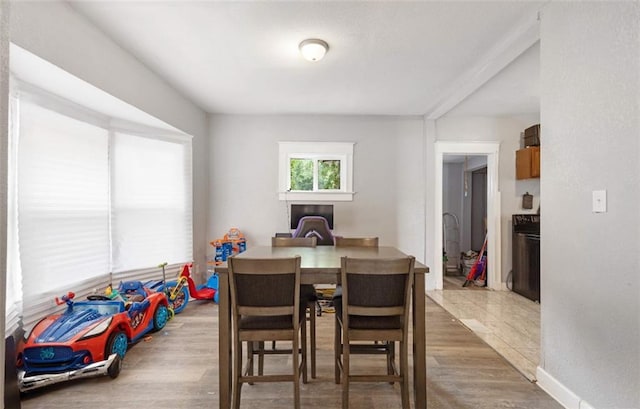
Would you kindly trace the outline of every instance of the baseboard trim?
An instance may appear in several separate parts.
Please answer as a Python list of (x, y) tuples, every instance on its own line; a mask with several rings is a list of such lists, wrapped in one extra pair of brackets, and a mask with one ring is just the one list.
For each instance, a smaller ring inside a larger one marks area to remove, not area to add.
[(544, 370), (544, 369), (538, 366), (536, 370), (537, 385), (567, 409), (596, 409), (577, 395)]

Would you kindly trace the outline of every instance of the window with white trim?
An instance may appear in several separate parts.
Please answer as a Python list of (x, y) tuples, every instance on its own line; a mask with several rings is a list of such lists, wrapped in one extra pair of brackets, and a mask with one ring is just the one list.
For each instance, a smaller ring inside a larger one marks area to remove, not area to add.
[(334, 142), (279, 142), (279, 199), (281, 200), (350, 201), (353, 197), (353, 149), (354, 143)]
[(89, 280), (109, 277), (109, 272), (126, 272), (134, 269), (154, 267), (164, 261), (173, 264), (192, 261), (192, 193), (191, 137), (182, 133), (155, 128), (110, 117), (12, 78), (9, 140), (8, 205), (7, 282), (10, 295), (6, 300), (8, 328), (13, 328), (19, 319), (35, 309), (33, 301), (52, 291), (63, 293)]

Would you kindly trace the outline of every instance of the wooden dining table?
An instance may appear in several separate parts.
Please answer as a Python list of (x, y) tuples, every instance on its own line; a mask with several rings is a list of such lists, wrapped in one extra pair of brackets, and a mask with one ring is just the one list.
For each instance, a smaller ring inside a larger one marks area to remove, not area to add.
[[(301, 283), (306, 284), (339, 284), (340, 280), (341, 256), (362, 258), (392, 258), (403, 257), (407, 255), (394, 247), (347, 247), (319, 246), (314, 248), (300, 247), (285, 247), (255, 246), (233, 257), (246, 258), (275, 258), (301, 256)], [(425, 308), (425, 274), (429, 272), (429, 268), (416, 260), (414, 271), (414, 281), (412, 301), (412, 332), (414, 407), (420, 409), (426, 409), (426, 341)], [(231, 405), (232, 387), (232, 364), (231, 313), (228, 270), (225, 263), (214, 268), (219, 275), (219, 399), (219, 408), (229, 409)]]

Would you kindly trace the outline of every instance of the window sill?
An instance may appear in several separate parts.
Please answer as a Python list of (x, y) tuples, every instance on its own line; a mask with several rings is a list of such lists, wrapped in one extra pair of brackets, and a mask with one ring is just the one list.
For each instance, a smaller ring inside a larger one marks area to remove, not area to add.
[(352, 201), (355, 192), (279, 192), (279, 200), (284, 201)]

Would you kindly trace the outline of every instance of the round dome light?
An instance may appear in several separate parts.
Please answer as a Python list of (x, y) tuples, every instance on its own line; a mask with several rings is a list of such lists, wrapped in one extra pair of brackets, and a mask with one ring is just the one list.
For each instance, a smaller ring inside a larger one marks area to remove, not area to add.
[(300, 43), (299, 48), (301, 53), (303, 57), (309, 61), (315, 62), (321, 60), (324, 56), (329, 48), (328, 44), (324, 41), (319, 39), (306, 39)]

